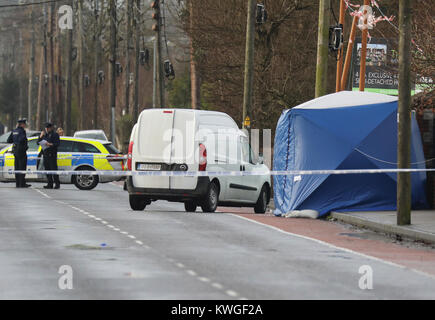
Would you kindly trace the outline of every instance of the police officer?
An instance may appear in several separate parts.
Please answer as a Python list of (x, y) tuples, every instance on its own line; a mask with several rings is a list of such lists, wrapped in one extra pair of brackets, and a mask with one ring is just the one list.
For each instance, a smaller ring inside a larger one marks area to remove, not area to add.
[[(26, 133), (25, 129), (26, 125), (26, 120), (21, 118), (18, 122), (17, 128), (13, 130), (7, 140), (7, 142), (13, 144), (12, 150), (15, 158), (14, 163), (14, 167), (16, 171), (26, 171), (27, 167), (27, 158), (28, 142)], [(19, 173), (15, 173), (16, 181), (16, 188), (27, 188), (32, 185), (26, 184), (25, 178), (25, 174)]]
[[(58, 171), (57, 160), (57, 153), (58, 147), (60, 143), (60, 138), (58, 133), (54, 131), (53, 124), (47, 123), (45, 126), (45, 130), (42, 131), (40, 136), (38, 139), (38, 143), (42, 145), (43, 158), (43, 162), (45, 170), (50, 171), (55, 170), (53, 171)], [(60, 185), (59, 176), (56, 174), (47, 174), (48, 184), (43, 188), (48, 189), (53, 189), (53, 181), (54, 183), (54, 189), (59, 189)], [(45, 143), (39, 143), (43, 140), (45, 140)]]

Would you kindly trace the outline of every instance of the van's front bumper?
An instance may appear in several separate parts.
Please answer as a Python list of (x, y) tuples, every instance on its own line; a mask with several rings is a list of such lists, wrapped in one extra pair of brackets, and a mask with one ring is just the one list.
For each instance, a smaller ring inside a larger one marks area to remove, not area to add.
[(163, 200), (181, 202), (192, 200), (198, 200), (204, 197), (207, 193), (210, 182), (209, 177), (198, 177), (198, 180), (196, 188), (192, 190), (186, 189), (170, 189), (148, 188), (139, 188), (134, 186), (132, 177), (128, 176), (126, 181), (129, 194), (134, 195), (141, 195), (151, 200)]

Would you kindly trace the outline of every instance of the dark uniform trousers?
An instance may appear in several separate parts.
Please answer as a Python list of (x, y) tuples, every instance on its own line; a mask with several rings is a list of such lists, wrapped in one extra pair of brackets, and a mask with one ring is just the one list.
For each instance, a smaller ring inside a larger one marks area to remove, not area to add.
[[(18, 171), (27, 171), (27, 153), (28, 145), (27, 138), (25, 130), (21, 127), (17, 127), (17, 128), (13, 130), (7, 140), (7, 142), (13, 144), (12, 150), (15, 158), (14, 161), (14, 169)], [(19, 173), (15, 173), (16, 183), (16, 187), (26, 187), (25, 174)]]
[[(57, 154), (51, 154), (47, 155), (43, 155), (43, 161), (45, 170), (50, 171), (56, 171), (58, 170), (57, 161)], [(59, 176), (56, 174), (48, 174), (47, 177), (48, 181), (48, 185), (52, 186), (54, 181), (54, 184), (58, 185), (60, 184), (59, 180)]]
[[(14, 169), (18, 171), (26, 171), (27, 169), (27, 154), (25, 153), (15, 153), (14, 156), (15, 156), (14, 165)], [(16, 173), (15, 175), (16, 179), (16, 187), (23, 187), (26, 183), (25, 178), (25, 174)]]

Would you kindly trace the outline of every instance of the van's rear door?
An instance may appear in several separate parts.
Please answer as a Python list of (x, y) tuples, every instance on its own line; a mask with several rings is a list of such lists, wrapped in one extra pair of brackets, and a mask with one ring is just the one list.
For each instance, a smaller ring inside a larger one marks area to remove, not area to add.
[[(160, 171), (165, 170), (165, 164), (171, 163), (171, 153), (174, 112), (173, 110), (167, 110), (157, 109), (155, 110), (147, 110), (147, 112), (142, 113), (138, 123), (136, 138), (133, 147), (133, 156), (132, 171)], [(142, 188), (154, 188), (169, 189), (169, 177), (155, 176), (133, 176), (133, 183), (135, 187)]]
[[(174, 118), (173, 133), (171, 158), (170, 162), (172, 166), (173, 170), (182, 171), (197, 171), (198, 169), (196, 153), (198, 153), (199, 144), (195, 141), (196, 125), (195, 112), (188, 110), (175, 110)], [(196, 188), (198, 177), (170, 177), (170, 189), (177, 189), (192, 190)]]

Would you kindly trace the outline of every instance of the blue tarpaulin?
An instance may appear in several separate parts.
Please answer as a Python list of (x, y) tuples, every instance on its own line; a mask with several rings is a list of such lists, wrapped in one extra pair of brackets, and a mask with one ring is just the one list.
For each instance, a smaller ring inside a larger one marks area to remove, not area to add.
[[(278, 122), (275, 136), (273, 170), (333, 170), (356, 169), (397, 169), (397, 97), (373, 93), (344, 91), (318, 98), (283, 112)], [(365, 211), (396, 210), (397, 173), (377, 173), (375, 174), (313, 175), (302, 175), (274, 176), (274, 192), (275, 214), (280, 215), (296, 210), (310, 209), (318, 211), (321, 216), (332, 211)], [(412, 173), (412, 207), (416, 209), (428, 207), (425, 192), (426, 172)], [(423, 149), (417, 122), (413, 113), (412, 118), (412, 139), (411, 156), (412, 168), (425, 168)]]

